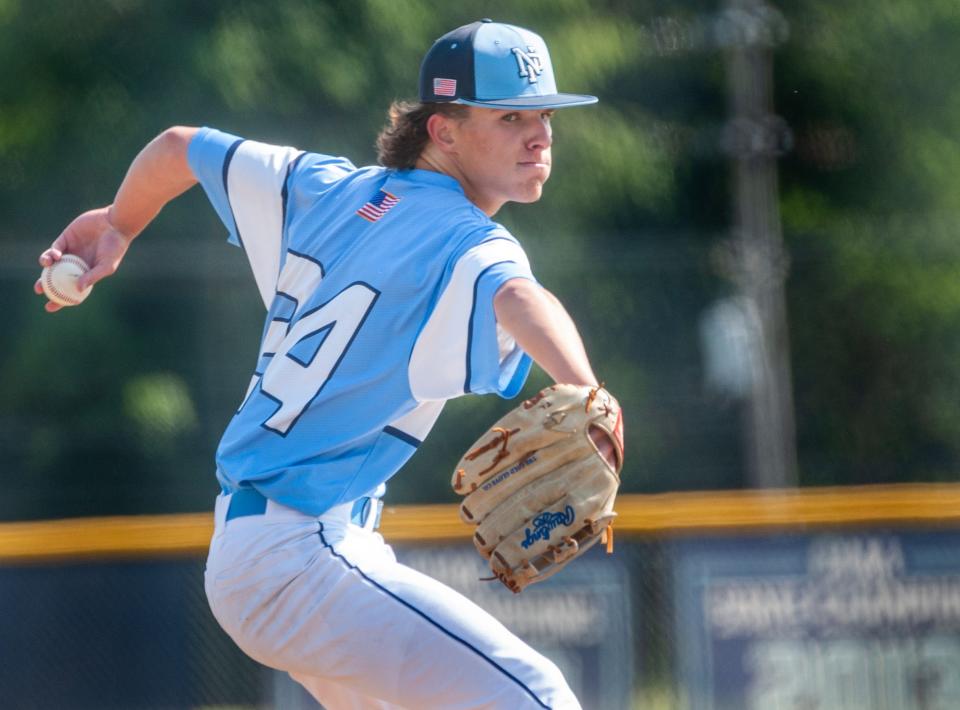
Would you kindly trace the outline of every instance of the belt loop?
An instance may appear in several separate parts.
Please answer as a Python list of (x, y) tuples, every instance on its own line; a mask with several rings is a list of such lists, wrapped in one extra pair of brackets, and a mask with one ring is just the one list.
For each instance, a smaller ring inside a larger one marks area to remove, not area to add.
[(382, 512), (384, 505), (383, 499), (378, 498), (373, 498), (371, 501), (373, 509), (370, 514), (367, 521), (365, 521), (365, 528), (370, 531), (375, 531), (379, 529), (380, 525)]
[(381, 514), (383, 505), (383, 501), (379, 498), (364, 496), (354, 501), (351, 511), (351, 522), (369, 531), (375, 530), (379, 527)]

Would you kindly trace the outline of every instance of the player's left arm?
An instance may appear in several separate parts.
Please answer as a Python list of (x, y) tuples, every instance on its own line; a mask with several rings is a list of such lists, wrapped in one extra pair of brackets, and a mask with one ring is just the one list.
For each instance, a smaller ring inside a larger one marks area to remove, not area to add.
[(494, 298), (494, 309), (498, 323), (514, 338), (520, 347), (558, 383), (585, 385), (597, 385), (597, 379), (590, 365), (582, 339), (571, 317), (557, 298), (551, 293), (531, 280), (523, 278), (515, 278), (507, 281), (499, 288)]
[[(518, 345), (558, 383), (595, 386), (599, 383), (590, 364), (583, 341), (573, 320), (562, 304), (552, 293), (529, 279), (515, 278), (505, 282), (494, 296), (494, 309), (498, 322), (516, 341)], [(616, 456), (613, 443), (599, 430), (591, 430), (590, 434), (603, 456), (615, 466)]]

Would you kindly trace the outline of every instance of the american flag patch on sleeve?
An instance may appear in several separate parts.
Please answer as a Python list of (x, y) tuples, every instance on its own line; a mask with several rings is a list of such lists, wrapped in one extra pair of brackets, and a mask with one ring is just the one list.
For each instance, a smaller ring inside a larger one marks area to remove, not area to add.
[(441, 96), (455, 96), (456, 94), (457, 81), (455, 79), (443, 78), (434, 78), (433, 82), (434, 94)]
[(358, 215), (371, 222), (376, 222), (381, 218), (393, 207), (399, 202), (400, 198), (382, 189), (380, 189), (374, 197), (360, 208), (357, 212)]

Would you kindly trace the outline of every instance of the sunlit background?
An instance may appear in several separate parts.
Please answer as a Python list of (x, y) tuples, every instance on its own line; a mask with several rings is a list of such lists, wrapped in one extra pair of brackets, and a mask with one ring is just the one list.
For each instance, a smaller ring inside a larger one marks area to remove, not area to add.
[[(599, 105), (559, 112), (554, 121), (554, 173), (539, 204), (507, 206), (497, 217), (523, 242), (539, 280), (562, 299), (579, 325), (595, 369), (625, 408), (627, 454), (617, 553), (592, 555), (517, 599), (474, 580), (485, 572), (466, 546), (466, 528), (438, 540), (413, 525), (428, 504), (451, 504), (450, 470), (464, 449), (512, 403), (490, 396), (451, 401), (427, 442), (388, 488), (401, 557), (471, 595), (559, 663), (589, 708), (918, 709), (960, 707), (960, 508), (952, 508), (960, 458), (960, 7), (954, 0), (787, 0), (543, 0), (440, 3), (423, 0), (86, 0), (0, 0), (0, 300), (3, 304), (0, 391), (0, 692), (5, 707), (314, 707), (293, 684), (241, 657), (214, 625), (202, 596), (202, 544), (173, 542), (161, 553), (112, 539), (142, 518), (161, 539), (208, 515), (217, 492), (212, 457), (220, 434), (246, 389), (265, 317), (249, 268), (198, 188), (171, 205), (134, 244), (123, 266), (81, 306), (48, 316), (32, 290), (39, 254), (78, 212), (109, 203), (132, 157), (152, 137), (170, 125), (210, 125), (244, 137), (375, 162), (374, 140), (391, 99), (415, 97), (419, 60), (438, 35), (483, 16), (532, 28), (547, 39), (561, 90), (600, 96)], [(109, 540), (48, 557), (45, 546), (93, 530)], [(549, 382), (535, 369), (525, 397)]]

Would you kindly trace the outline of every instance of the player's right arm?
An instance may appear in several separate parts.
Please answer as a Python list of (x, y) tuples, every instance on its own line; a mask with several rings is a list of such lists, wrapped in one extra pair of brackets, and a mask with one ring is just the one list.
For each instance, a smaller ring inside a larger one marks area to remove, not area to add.
[[(78, 288), (83, 289), (114, 273), (122, 260), (132, 240), (141, 233), (167, 203), (193, 186), (197, 181), (187, 161), (188, 146), (199, 129), (188, 127), (172, 127), (162, 133), (145, 146), (132, 162), (111, 205), (88, 211), (75, 218), (40, 257), (40, 266), (47, 266), (60, 259), (64, 253), (75, 254), (91, 265), (91, 270), (78, 279)], [(49, 302), (44, 306), (49, 313), (60, 309), (59, 305)], [(44, 293), (38, 279), (33, 290), (39, 294)]]

